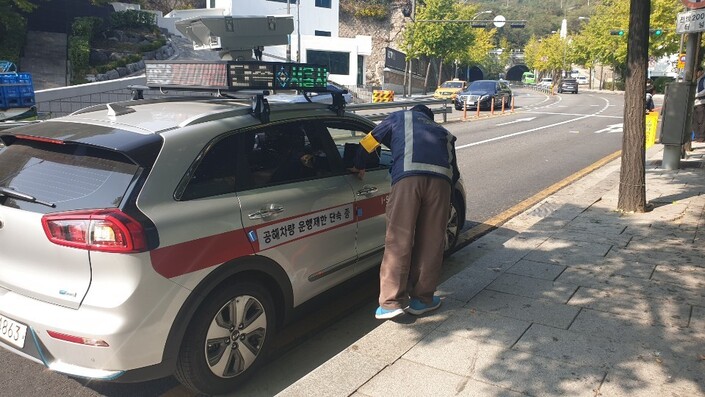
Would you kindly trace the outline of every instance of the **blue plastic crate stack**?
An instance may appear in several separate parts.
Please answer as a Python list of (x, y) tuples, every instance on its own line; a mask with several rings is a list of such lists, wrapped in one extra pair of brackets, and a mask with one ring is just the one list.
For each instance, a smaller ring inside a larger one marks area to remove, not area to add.
[(27, 73), (18, 73), (14, 65), (10, 62), (4, 61), (0, 61), (0, 109), (21, 108), (31, 107), (36, 105), (34, 89), (31, 74)]

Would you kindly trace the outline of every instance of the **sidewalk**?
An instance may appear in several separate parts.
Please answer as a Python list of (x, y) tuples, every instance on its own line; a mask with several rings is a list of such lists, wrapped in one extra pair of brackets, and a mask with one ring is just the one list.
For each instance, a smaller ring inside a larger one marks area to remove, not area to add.
[(659, 169), (663, 146), (656, 145), (647, 151), (647, 201), (655, 206), (651, 212), (640, 214), (619, 214), (617, 207), (620, 163), (619, 158), (562, 190), (451, 256), (446, 262), (465, 263), (465, 268), (440, 285), (437, 293), (444, 299), (440, 310), (418, 317), (406, 315), (387, 321), (282, 392), (277, 396), (483, 396), (705, 396), (705, 232), (699, 229), (705, 225), (705, 145), (699, 144), (676, 172)]

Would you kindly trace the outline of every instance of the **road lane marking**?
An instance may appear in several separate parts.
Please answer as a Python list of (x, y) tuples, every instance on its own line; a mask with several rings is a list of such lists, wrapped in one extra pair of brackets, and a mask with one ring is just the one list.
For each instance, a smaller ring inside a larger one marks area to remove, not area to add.
[(530, 121), (535, 119), (537, 117), (531, 117), (527, 118), (523, 118), (508, 122), (499, 124), (496, 124), (496, 126), (502, 126), (516, 123), (526, 121)]
[(598, 130), (593, 133), (598, 134), (605, 132), (606, 133), (613, 133), (622, 132), (623, 130), (623, 123), (617, 123), (619, 124), (615, 124), (609, 125), (605, 128)]
[[(556, 123), (513, 133), (492, 138), (468, 144), (462, 145), (456, 147), (456, 151), (466, 148), (476, 146), (483, 144), (501, 140), (525, 134), (538, 131), (557, 126), (592, 117), (595, 115), (590, 114)], [(607, 104), (598, 112), (605, 110), (609, 104), (609, 100), (602, 98)]]
[(588, 116), (599, 118), (606, 118), (623, 119), (623, 116), (617, 116), (601, 115), (596, 113), (592, 114), (567, 113), (555, 112), (533, 111), (527, 111), (524, 113), (537, 114), (554, 115), (577, 116), (585, 116), (590, 115)]

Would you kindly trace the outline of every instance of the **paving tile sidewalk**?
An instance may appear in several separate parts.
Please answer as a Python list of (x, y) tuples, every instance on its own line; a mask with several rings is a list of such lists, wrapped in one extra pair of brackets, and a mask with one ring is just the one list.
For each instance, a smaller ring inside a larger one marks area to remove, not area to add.
[(277, 396), (523, 396), (705, 396), (705, 167), (705, 146), (697, 146), (677, 171), (661, 170), (662, 146), (658, 144), (647, 151), (647, 201), (655, 207), (645, 214), (621, 214), (617, 211), (620, 160), (615, 160), (553, 195), (447, 259), (465, 264), (465, 268), (445, 281), (437, 292), (443, 299), (441, 310), (419, 317), (405, 315), (394, 321), (387, 321), (283, 391)]

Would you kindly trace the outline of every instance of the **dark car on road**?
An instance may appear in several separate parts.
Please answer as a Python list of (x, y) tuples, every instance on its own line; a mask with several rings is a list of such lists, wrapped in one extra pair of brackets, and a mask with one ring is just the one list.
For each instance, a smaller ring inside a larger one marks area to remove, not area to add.
[(564, 79), (560, 84), (558, 89), (558, 93), (569, 92), (576, 94), (578, 93), (578, 85), (579, 85), (576, 79)]
[(490, 109), (494, 102), (494, 109), (501, 109), (503, 100), (506, 108), (510, 106), (512, 97), (512, 90), (506, 82), (497, 80), (478, 80), (471, 83), (468, 89), (459, 94), (455, 102), (455, 108), (460, 111), (464, 108), (471, 109), (475, 109), (479, 106), (482, 109)]

